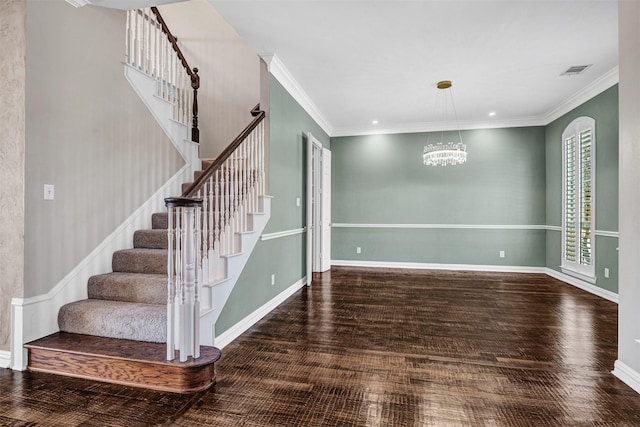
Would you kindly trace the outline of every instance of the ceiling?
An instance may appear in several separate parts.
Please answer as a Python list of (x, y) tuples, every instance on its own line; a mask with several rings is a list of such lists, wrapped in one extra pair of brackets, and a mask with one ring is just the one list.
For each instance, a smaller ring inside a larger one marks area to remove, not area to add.
[(70, 4), (76, 7), (80, 7), (88, 5), (117, 9), (126, 10), (149, 7), (150, 6), (156, 6), (164, 4), (181, 2), (187, 0), (65, 0)]
[[(287, 88), (331, 136), (442, 129), (441, 108), (436, 103), (438, 80), (452, 80), (458, 121), (461, 128), (544, 125), (617, 82), (618, 47), (617, 0), (339, 0), (209, 0), (216, 10), (224, 17), (258, 54), (276, 55), (271, 70)], [(591, 65), (583, 74), (570, 76), (560, 76), (570, 66)]]

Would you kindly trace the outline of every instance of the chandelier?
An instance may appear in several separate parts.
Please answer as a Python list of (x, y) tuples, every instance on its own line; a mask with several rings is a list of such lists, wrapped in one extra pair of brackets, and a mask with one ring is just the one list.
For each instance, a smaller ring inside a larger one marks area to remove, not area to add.
[(465, 163), (467, 159), (466, 145), (462, 142), (462, 138), (457, 121), (457, 117), (453, 99), (452, 91), (450, 89), (453, 86), (451, 81), (445, 80), (437, 83), (437, 88), (443, 90), (449, 89), (450, 100), (458, 132), (459, 142), (444, 142), (444, 130), (446, 127), (446, 100), (443, 100), (443, 129), (441, 133), (441, 141), (435, 144), (425, 145), (423, 153), (423, 161), (425, 165), (432, 166), (439, 166), (456, 165)]

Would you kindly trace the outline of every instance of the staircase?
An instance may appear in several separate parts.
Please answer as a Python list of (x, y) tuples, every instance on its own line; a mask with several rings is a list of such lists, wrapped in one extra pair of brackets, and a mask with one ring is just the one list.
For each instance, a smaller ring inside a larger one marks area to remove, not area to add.
[[(207, 389), (215, 383), (215, 363), (222, 353), (214, 347), (215, 323), (270, 216), (270, 198), (265, 195), (264, 144), (264, 114), (257, 105), (252, 112), (254, 120), (215, 160), (202, 162), (202, 170), (194, 171), (194, 182), (183, 183), (182, 200), (198, 200), (204, 206), (193, 230), (198, 262), (189, 265), (196, 281), (188, 283), (178, 272), (182, 241), (172, 239), (186, 232), (175, 210), (154, 213), (150, 219), (150, 229), (137, 230), (132, 237), (133, 248), (113, 252), (111, 272), (90, 277), (87, 284), (87, 299), (69, 303), (60, 308), (58, 316), (59, 332), (26, 344), (28, 351), (28, 369), (171, 392), (188, 393)], [(177, 50), (174, 61), (179, 61), (192, 74), (186, 77), (176, 77), (175, 72), (167, 76), (143, 54), (133, 48), (147, 47), (167, 58), (171, 45), (161, 49), (135, 37), (151, 34), (151, 11), (130, 11), (128, 18), (127, 57), (134, 60), (125, 63), (125, 75), (189, 165), (196, 162), (188, 145), (200, 135), (197, 129), (197, 91), (199, 76), (191, 71), (156, 9), (158, 31), (164, 32)], [(186, 296), (194, 299), (195, 320), (185, 326), (181, 305)], [(174, 336), (182, 337), (192, 334), (189, 354), (181, 343), (174, 342)], [(184, 87), (173, 83), (174, 79), (185, 83)], [(186, 251), (181, 264), (186, 265)], [(134, 62), (143, 59), (144, 66)], [(185, 97), (193, 87), (193, 94)]]
[[(201, 356), (197, 359), (190, 358), (186, 363), (166, 360), (167, 318), (167, 235), (168, 213), (162, 212), (151, 215), (152, 229), (135, 231), (133, 238), (133, 248), (118, 251), (113, 254), (112, 265), (113, 272), (91, 277), (88, 282), (88, 299), (70, 303), (60, 309), (58, 319), (59, 332), (24, 345), (29, 351), (28, 368), (33, 371), (45, 372), (179, 393), (197, 392), (208, 388), (215, 383), (214, 364), (222, 354), (214, 347), (204, 345), (200, 347)], [(269, 216), (270, 204), (266, 202), (266, 212), (245, 212), (254, 229), (237, 234), (234, 244), (237, 252), (220, 257), (216, 264), (221, 267), (215, 279), (203, 284), (201, 293), (207, 295), (201, 315), (203, 333), (200, 341), (212, 344), (214, 324)], [(185, 188), (192, 187), (193, 183), (186, 183)], [(196, 178), (205, 172), (197, 171)]]

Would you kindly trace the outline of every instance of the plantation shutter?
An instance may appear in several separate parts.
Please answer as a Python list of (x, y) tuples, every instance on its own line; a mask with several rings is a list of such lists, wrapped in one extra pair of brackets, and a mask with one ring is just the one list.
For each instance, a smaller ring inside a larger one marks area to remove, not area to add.
[(592, 176), (591, 149), (591, 128), (580, 132), (580, 155), (579, 159), (581, 174), (580, 209), (580, 240), (579, 244), (580, 252), (580, 264), (585, 265), (591, 265), (592, 258), (591, 247), (591, 225), (592, 211), (591, 194), (592, 184), (591, 180)]
[(562, 239), (562, 268), (590, 277), (594, 277), (594, 188), (594, 163), (595, 121), (587, 117), (582, 117), (573, 121), (565, 130), (563, 134), (563, 196)]
[(565, 258), (567, 261), (576, 262), (576, 220), (577, 208), (576, 197), (577, 189), (576, 191), (577, 182), (575, 160), (575, 134), (565, 140), (565, 159), (566, 163), (565, 172), (565, 223), (564, 227), (565, 237)]

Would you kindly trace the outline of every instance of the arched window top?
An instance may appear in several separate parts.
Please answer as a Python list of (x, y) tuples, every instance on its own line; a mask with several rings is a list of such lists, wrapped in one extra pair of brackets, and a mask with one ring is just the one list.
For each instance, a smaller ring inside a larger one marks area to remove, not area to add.
[(567, 126), (564, 131), (562, 136), (563, 142), (567, 136), (571, 134), (575, 134), (577, 132), (581, 129), (591, 128), (595, 134), (595, 121), (592, 117), (586, 116), (581, 116), (576, 118), (571, 122)]

